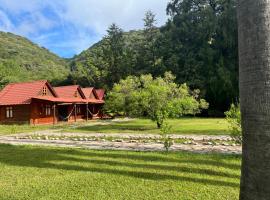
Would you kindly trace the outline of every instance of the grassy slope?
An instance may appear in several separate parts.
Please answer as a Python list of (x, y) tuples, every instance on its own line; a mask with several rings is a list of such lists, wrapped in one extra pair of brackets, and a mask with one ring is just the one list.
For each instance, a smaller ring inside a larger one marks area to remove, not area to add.
[(117, 199), (150, 199), (213, 200), (234, 200), (238, 199), (239, 189), (240, 165), (240, 156), (206, 155), (183, 153), (156, 153), (113, 151), (95, 151), (76, 149), (72, 149), (0, 145), (0, 199), (11, 199), (15, 200), (20, 199), (58, 199), (96, 199), (100, 200)]
[[(25, 132), (31, 132), (39, 130), (54, 129), (63, 129), (64, 132), (88, 132), (111, 133), (150, 133), (159, 134), (160, 132), (156, 127), (155, 123), (150, 120), (146, 119), (135, 119), (135, 120), (124, 122), (98, 121), (98, 122), (102, 122), (106, 125), (94, 125), (93, 121), (86, 123), (69, 124), (53, 126), (27, 126), (29, 125), (16, 126), (0, 125), (0, 135), (7, 134), (11, 134)], [(184, 118), (180, 119), (173, 119), (169, 120), (169, 124), (172, 125), (172, 132), (178, 134), (195, 134), (218, 135), (225, 135), (229, 134), (228, 125), (225, 119), (215, 118)]]

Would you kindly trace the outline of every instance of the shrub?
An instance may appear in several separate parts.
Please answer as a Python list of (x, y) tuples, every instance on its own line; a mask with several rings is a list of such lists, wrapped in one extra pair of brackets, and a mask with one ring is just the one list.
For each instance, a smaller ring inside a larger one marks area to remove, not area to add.
[(162, 139), (164, 146), (164, 147), (168, 153), (170, 147), (173, 145), (173, 141), (171, 137), (167, 134), (170, 134), (171, 132), (171, 128), (173, 128), (169, 125), (167, 124), (169, 123), (164, 122), (160, 130), (161, 132)]
[(230, 111), (225, 112), (227, 122), (229, 123), (229, 128), (231, 132), (231, 136), (239, 143), (242, 143), (242, 136), (241, 119), (240, 105), (239, 103), (237, 104), (232, 104), (229, 110)]

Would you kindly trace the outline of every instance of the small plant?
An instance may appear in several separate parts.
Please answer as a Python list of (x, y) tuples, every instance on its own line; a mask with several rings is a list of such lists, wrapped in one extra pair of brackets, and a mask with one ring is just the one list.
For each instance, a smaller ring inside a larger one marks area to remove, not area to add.
[(229, 123), (229, 130), (230, 128), (232, 138), (236, 140), (236, 142), (241, 144), (242, 142), (242, 135), (241, 118), (240, 105), (239, 103), (237, 104), (232, 104), (229, 110), (230, 111), (225, 112), (227, 122)]
[(11, 129), (10, 130), (11, 135), (12, 134), (16, 134), (17, 132), (17, 126), (16, 125), (12, 125)]
[(165, 122), (165, 124), (164, 122), (160, 130), (161, 132), (162, 139), (164, 146), (164, 147), (168, 153), (170, 147), (173, 145), (173, 141), (171, 137), (169, 135), (171, 132), (171, 128), (172, 128), (169, 124)]

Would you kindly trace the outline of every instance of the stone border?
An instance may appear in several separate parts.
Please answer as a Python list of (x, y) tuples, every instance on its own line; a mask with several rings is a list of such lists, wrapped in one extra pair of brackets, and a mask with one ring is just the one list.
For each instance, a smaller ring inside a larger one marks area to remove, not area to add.
[[(120, 141), (122, 142), (108, 141), (105, 140), (101, 141), (84, 141), (62, 140), (58, 139), (54, 140), (30, 139), (20, 139), (19, 137), (29, 136), (38, 134), (36, 133), (29, 134), (20, 134), (4, 136), (0, 136), (0, 143), (4, 144), (19, 145), (39, 145), (48, 146), (81, 148), (94, 149), (124, 150), (137, 151), (165, 151), (163, 144), (159, 143), (144, 143), (136, 141), (132, 142)], [(212, 153), (235, 154), (241, 154), (242, 150), (241, 146), (235, 146), (203, 144), (179, 144), (175, 143), (170, 149), (170, 151), (185, 151), (199, 153)], [(162, 136), (151, 134), (140, 135), (134, 134), (102, 134), (86, 133), (88, 134), (80, 133), (66, 133), (46, 132), (42, 131), (44, 132), (39, 132), (39, 135), (47, 136), (51, 135), (52, 136), (58, 135), (59, 136), (79, 136), (83, 137), (90, 136), (102, 137), (106, 136), (111, 137), (116, 137), (126, 138), (130, 137), (145, 138), (153, 138), (160, 139)], [(216, 136), (194, 135), (171, 135), (171, 137), (175, 139), (180, 139), (207, 140), (224, 140), (229, 141), (232, 139), (228, 136)]]

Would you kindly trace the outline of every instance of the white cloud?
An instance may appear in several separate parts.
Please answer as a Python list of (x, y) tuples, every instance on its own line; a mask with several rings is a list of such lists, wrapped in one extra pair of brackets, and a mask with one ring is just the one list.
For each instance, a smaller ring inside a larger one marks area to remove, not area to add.
[[(58, 1), (54, 0), (0, 0), (0, 30), (8, 31), (25, 36), (37, 42), (41, 45), (46, 47), (73, 48), (76, 53), (88, 47), (95, 42), (102, 38), (110, 24), (115, 23), (126, 31), (130, 30), (143, 28), (143, 20), (146, 10), (152, 10), (156, 15), (158, 26), (162, 25), (167, 21), (166, 10), (166, 6), (169, 0), (62, 0)], [(55, 41), (55, 35), (60, 35), (65, 33), (65, 40), (61, 40)], [(50, 34), (54, 33), (54, 37)]]
[(116, 23), (120, 26), (125, 30), (138, 29), (143, 27), (143, 22), (142, 20), (146, 11), (151, 10), (156, 14), (157, 19), (157, 23), (159, 26), (165, 23), (166, 19), (166, 6), (168, 1), (164, 0), (98, 0), (100, 1), (92, 0), (66, 0), (65, 3), (66, 10), (62, 17), (69, 21), (72, 21), (76, 24), (81, 26), (90, 28), (94, 30), (100, 34), (104, 34), (108, 26), (113, 23)]
[(11, 31), (13, 29), (13, 25), (9, 18), (4, 12), (0, 10), (0, 29), (6, 31)]

